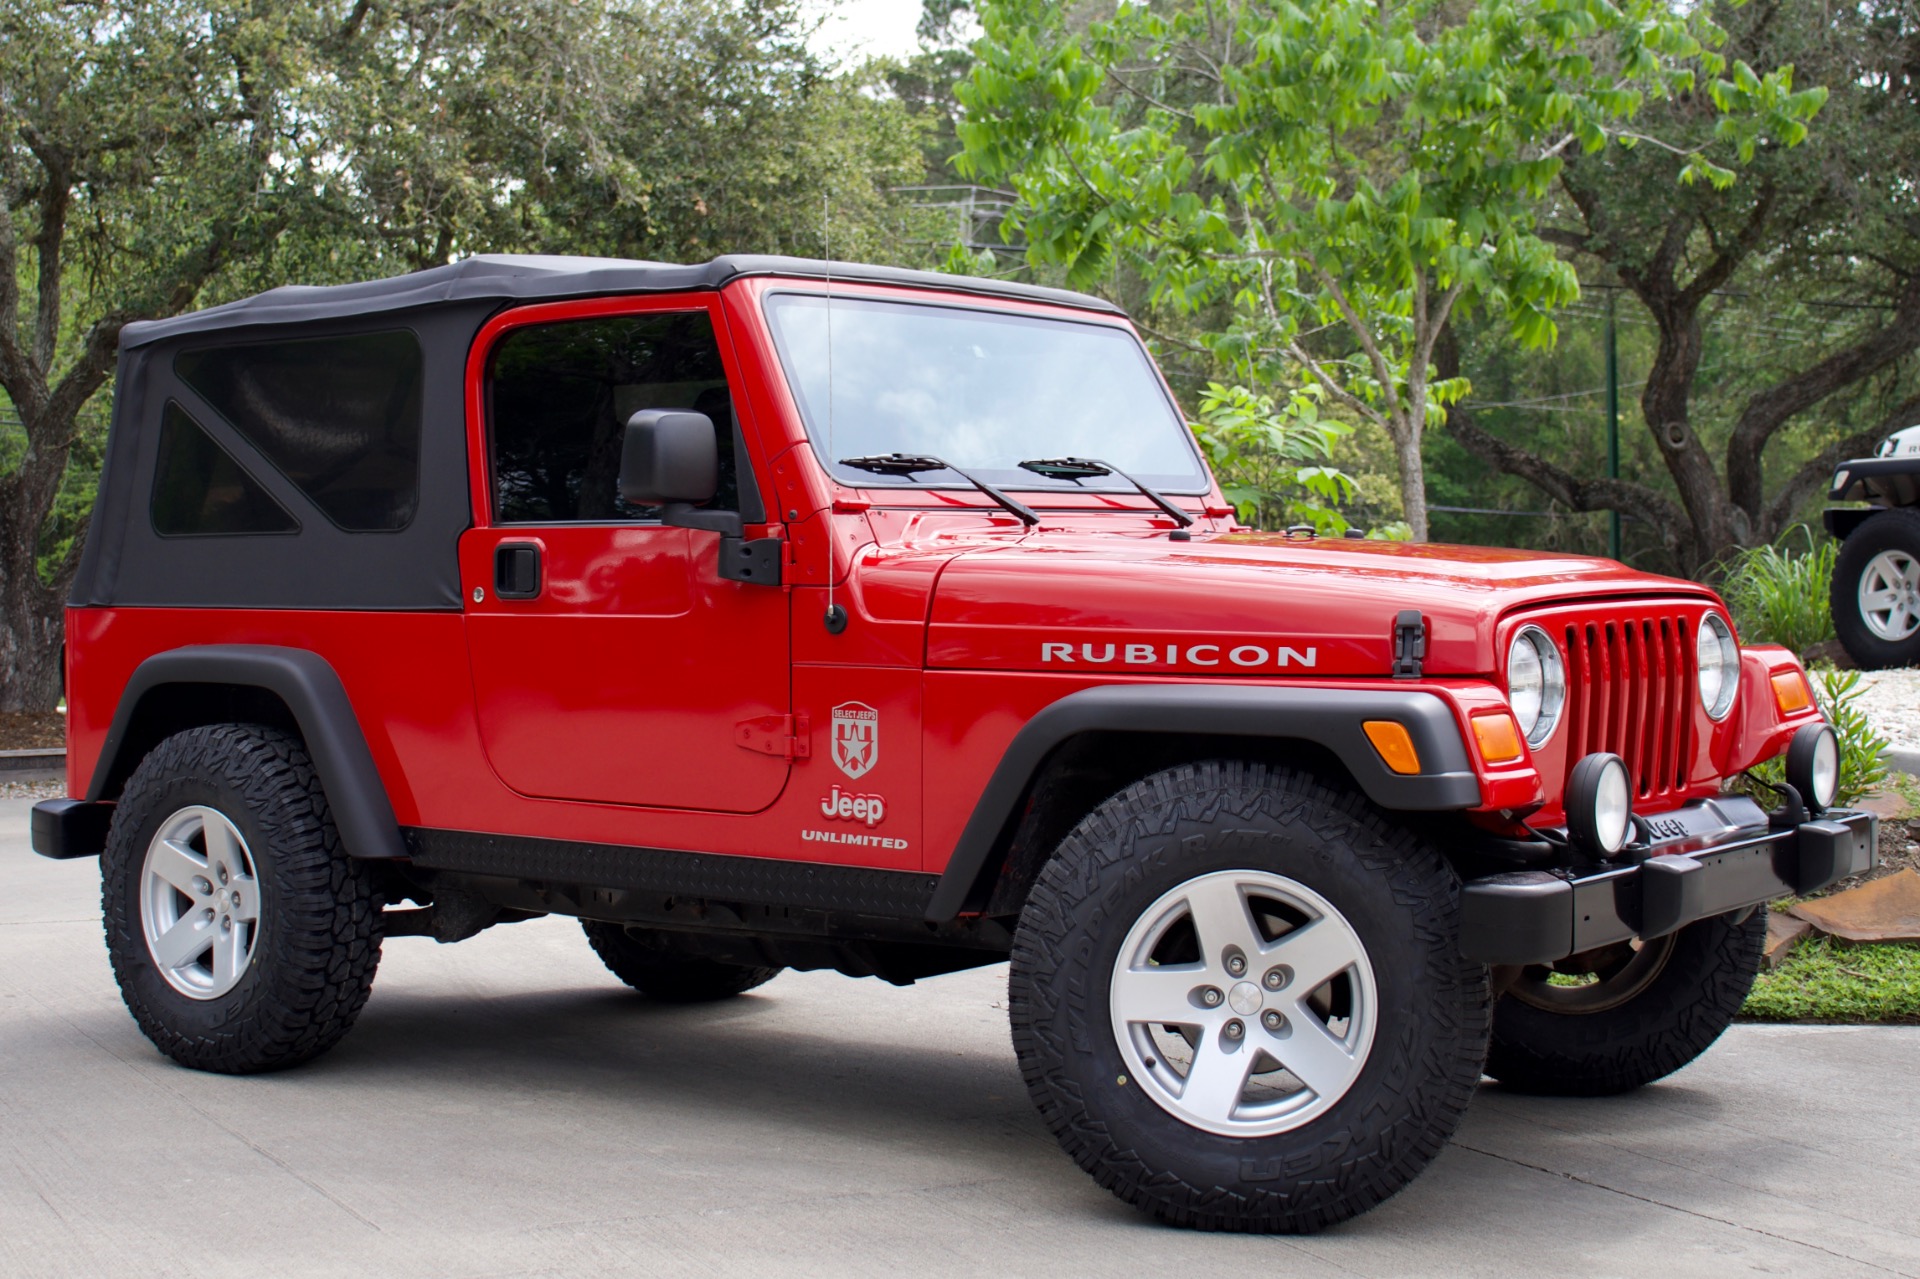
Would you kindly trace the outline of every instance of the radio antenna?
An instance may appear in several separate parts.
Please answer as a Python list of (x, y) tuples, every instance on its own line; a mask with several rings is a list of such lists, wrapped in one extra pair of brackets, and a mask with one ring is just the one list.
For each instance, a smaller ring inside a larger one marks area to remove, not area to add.
[(836, 455), (834, 446), (835, 394), (833, 353), (830, 212), (830, 187), (823, 194), (823, 213), (822, 220), (824, 276), (826, 293), (825, 308), (827, 394), (826, 422), (829, 505), (824, 522), (827, 568), (827, 604), (822, 620), (828, 632), (837, 635), (844, 631), (848, 622), (847, 612), (835, 602), (835, 548), (836, 530), (831, 489), (833, 481), (831, 468)]

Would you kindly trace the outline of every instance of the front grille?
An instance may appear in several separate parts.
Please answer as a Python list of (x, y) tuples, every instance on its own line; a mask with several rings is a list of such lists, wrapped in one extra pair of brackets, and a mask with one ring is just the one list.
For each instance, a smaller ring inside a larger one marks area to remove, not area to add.
[(1691, 756), (1692, 700), (1694, 695), (1693, 646), (1686, 618), (1674, 614), (1578, 622), (1566, 626), (1569, 768), (1584, 756), (1601, 750), (1617, 754), (1626, 762), (1639, 801), (1657, 801), (1684, 790)]

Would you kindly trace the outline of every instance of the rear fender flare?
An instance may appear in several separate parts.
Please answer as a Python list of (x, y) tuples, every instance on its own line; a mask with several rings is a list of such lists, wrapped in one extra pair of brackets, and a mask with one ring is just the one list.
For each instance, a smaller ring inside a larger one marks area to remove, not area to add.
[[(1065, 696), (1036, 714), (1014, 738), (988, 782), (955, 847), (926, 911), (929, 921), (943, 922), (980, 905), (988, 895), (1009, 826), (1019, 819), (1022, 800), (1048, 755), (1065, 741), (1082, 733), (1198, 734), (1306, 741), (1330, 750), (1372, 801), (1389, 811), (1456, 811), (1480, 805), (1482, 791), (1452, 708), (1436, 694), (1408, 689), (1335, 689), (1236, 685), (1102, 685)], [(1392, 773), (1365, 735), (1364, 721), (1395, 720), (1407, 727), (1423, 769), (1418, 775)]]
[(308, 650), (266, 645), (204, 645), (174, 649), (151, 656), (138, 666), (124, 689), (90, 781), (87, 802), (103, 803), (139, 762), (121, 757), (139, 748), (130, 738), (144, 697), (158, 688), (182, 685), (242, 686), (261, 689), (276, 696), (290, 712), (313, 760), (346, 851), (356, 858), (397, 859), (407, 856), (392, 806), (342, 682), (327, 660)]

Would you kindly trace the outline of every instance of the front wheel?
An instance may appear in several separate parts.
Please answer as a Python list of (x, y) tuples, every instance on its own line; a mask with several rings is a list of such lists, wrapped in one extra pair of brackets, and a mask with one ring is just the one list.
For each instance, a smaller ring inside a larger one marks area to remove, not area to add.
[(1836, 634), (1849, 656), (1862, 670), (1920, 665), (1920, 510), (1898, 508), (1878, 513), (1861, 524), (1841, 545), (1830, 590), (1830, 606)]
[(1676, 1071), (1702, 1054), (1731, 1024), (1749, 993), (1764, 949), (1766, 926), (1764, 907), (1746, 915), (1709, 918), (1657, 939), (1621, 943), (1580, 954), (1552, 965), (1527, 967), (1497, 1002), (1486, 1072), (1512, 1090), (1540, 1095), (1597, 1096), (1628, 1092)]
[(1456, 1127), (1480, 1075), (1489, 1020), (1485, 970), (1460, 958), (1457, 941), (1458, 880), (1436, 852), (1360, 798), (1293, 771), (1233, 761), (1170, 768), (1105, 801), (1065, 839), (1035, 884), (1015, 935), (1010, 981), (1013, 1040), (1032, 1099), (1067, 1153), (1114, 1194), (1172, 1223), (1208, 1230), (1308, 1232), (1364, 1211), (1401, 1189), (1433, 1159)]

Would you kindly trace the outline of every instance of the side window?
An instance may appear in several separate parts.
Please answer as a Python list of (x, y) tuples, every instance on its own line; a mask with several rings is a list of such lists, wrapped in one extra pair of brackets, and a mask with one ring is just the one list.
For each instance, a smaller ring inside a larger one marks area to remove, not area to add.
[(173, 536), (288, 533), (298, 531), (298, 524), (267, 492), (176, 403), (168, 401), (162, 416), (151, 510), (152, 525), (159, 534)]
[(418, 340), (409, 330), (188, 350), (175, 357), (175, 371), (339, 527), (352, 532), (393, 531), (409, 525), (418, 506), (423, 362)]
[(715, 423), (720, 456), (720, 482), (712, 508), (738, 509), (732, 404), (709, 315), (698, 311), (597, 318), (529, 326), (510, 331), (494, 348), (489, 367), (489, 442), (494, 518), (499, 523), (644, 520), (658, 518), (657, 508), (632, 507), (617, 494), (624, 425), (635, 412), (652, 408), (686, 408), (707, 414)]

